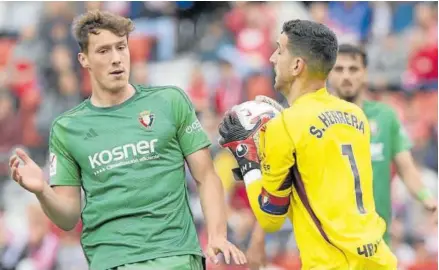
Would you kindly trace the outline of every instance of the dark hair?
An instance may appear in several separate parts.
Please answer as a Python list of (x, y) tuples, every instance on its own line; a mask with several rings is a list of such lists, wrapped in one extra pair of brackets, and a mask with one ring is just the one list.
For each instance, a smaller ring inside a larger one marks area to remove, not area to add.
[(326, 26), (322, 24), (306, 20), (291, 20), (284, 23), (282, 31), (288, 38), (288, 47), (291, 55), (303, 57), (307, 63), (310, 71), (317, 76), (324, 78), (326, 78), (333, 67), (335, 63), (337, 55), (338, 43), (335, 33)]
[(359, 56), (362, 58), (362, 62), (365, 68), (366, 67), (367, 67), (368, 62), (367, 61), (367, 55), (365, 51), (358, 46), (356, 46), (349, 44), (343, 44), (339, 46), (338, 54), (347, 54), (353, 56)]
[(75, 18), (74, 23), (73, 21), (72, 31), (76, 41), (77, 41), (82, 52), (87, 52), (89, 39), (89, 34), (99, 34), (99, 30), (103, 29), (108, 30), (117, 35), (121, 37), (129, 35), (134, 29), (134, 25), (131, 20), (115, 14), (109, 12), (97, 10), (93, 10), (85, 13)]

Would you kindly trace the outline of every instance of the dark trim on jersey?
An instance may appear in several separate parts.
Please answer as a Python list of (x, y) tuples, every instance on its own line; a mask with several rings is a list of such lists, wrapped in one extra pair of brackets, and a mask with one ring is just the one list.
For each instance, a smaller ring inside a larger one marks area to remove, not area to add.
[(278, 189), (278, 191), (282, 191), (290, 189), (292, 187), (293, 181), (292, 173), (290, 170), (281, 185)]
[(296, 163), (293, 167), (289, 168), (291, 173), (294, 177), (292, 177), (293, 181), (293, 186), (294, 186), (301, 201), (314, 223), (322, 236), (326, 242), (338, 250), (343, 254), (349, 266), (349, 262), (346, 255), (342, 250), (332, 243), (323, 228), (321, 222), (318, 218), (311, 206), (309, 200), (308, 196), (306, 192), (304, 183), (297, 166), (297, 162), (296, 153), (294, 156)]

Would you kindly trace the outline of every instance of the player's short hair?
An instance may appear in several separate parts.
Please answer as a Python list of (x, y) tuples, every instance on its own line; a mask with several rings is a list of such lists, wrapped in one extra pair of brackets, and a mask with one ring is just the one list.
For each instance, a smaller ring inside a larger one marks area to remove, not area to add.
[(290, 20), (283, 24), (282, 32), (288, 37), (288, 49), (292, 55), (303, 57), (308, 64), (310, 72), (321, 78), (326, 78), (333, 67), (337, 58), (338, 42), (335, 33), (326, 26), (322, 24), (306, 20)]
[(121, 37), (126, 36), (128, 37), (130, 33), (134, 30), (134, 24), (130, 19), (105, 11), (96, 10), (92, 10), (85, 13), (75, 18), (72, 26), (72, 30), (75, 40), (78, 42), (81, 52), (87, 52), (89, 40), (89, 35), (92, 34), (96, 35), (99, 34), (99, 30), (108, 30), (117, 35)]
[(360, 56), (362, 60), (364, 67), (367, 67), (368, 62), (367, 59), (367, 54), (361, 47), (350, 44), (341, 44), (339, 47), (338, 53), (341, 54), (355, 56)]

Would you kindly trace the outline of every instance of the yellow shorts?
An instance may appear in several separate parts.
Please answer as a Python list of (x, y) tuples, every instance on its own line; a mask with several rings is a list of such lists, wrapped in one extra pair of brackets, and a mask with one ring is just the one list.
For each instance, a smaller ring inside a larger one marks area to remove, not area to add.
[(397, 270), (397, 260), (395, 256), (391, 251), (384, 241), (380, 241), (376, 250), (373, 256), (367, 257), (360, 256), (356, 254), (344, 252), (329, 245), (325, 248), (326, 254), (322, 254), (323, 249), (320, 249), (320, 253), (312, 254), (310, 260), (302, 259), (302, 270)]

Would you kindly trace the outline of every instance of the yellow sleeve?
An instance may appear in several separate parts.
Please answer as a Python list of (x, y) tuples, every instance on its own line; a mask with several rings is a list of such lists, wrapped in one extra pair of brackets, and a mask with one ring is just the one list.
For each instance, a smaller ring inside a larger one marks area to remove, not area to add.
[(292, 177), (290, 177), (290, 169), (294, 165), (295, 161), (293, 154), (294, 150), (293, 142), (288, 133), (284, 124), (283, 114), (269, 122), (264, 130), (260, 130), (259, 143), (259, 154), (261, 162), (262, 177), (255, 181), (246, 181), (247, 194), (253, 211), (259, 223), (264, 230), (268, 232), (273, 232), (278, 230), (282, 227), (288, 212), (290, 203), (292, 183)]

